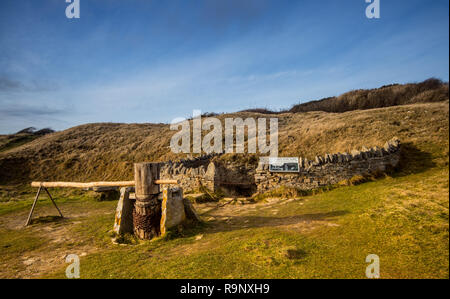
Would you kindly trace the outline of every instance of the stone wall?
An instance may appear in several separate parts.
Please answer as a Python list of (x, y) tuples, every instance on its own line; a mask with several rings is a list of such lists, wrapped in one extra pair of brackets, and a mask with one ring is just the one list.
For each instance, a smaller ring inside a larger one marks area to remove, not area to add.
[(400, 141), (394, 137), (381, 148), (377, 147), (368, 148), (364, 147), (360, 150), (354, 150), (350, 153), (327, 154), (323, 156), (318, 156), (313, 160), (299, 158), (300, 169), (299, 173), (277, 173), (269, 172), (268, 165), (260, 162), (257, 166), (250, 167), (233, 163), (222, 163), (213, 158), (218, 154), (171, 162), (166, 162), (161, 165), (160, 178), (177, 179), (181, 182), (180, 186), (186, 191), (197, 190), (202, 185), (213, 191), (221, 190), (231, 195), (255, 193), (253, 192), (263, 193), (284, 186), (307, 190), (338, 183), (354, 176), (386, 171), (387, 167), (394, 167), (399, 163)]
[(229, 195), (247, 194), (250, 195), (256, 191), (256, 186), (254, 181), (254, 177), (256, 169), (256, 165), (252, 167), (245, 166), (238, 163), (217, 161), (213, 158), (220, 155), (215, 154), (213, 155), (207, 155), (191, 159), (187, 159), (174, 162), (170, 161), (161, 164), (161, 171), (160, 178), (175, 179), (180, 180), (180, 186), (186, 191), (197, 190), (203, 186), (214, 192), (220, 190)]
[(300, 169), (298, 173), (277, 173), (269, 172), (269, 164), (259, 163), (255, 176), (255, 181), (258, 193), (263, 193), (283, 186), (296, 188), (304, 190), (309, 190), (338, 183), (342, 181), (350, 179), (357, 175), (367, 175), (372, 173), (383, 172), (388, 168), (397, 166), (400, 158), (400, 142), (396, 137), (385, 143), (383, 148), (376, 147), (370, 148), (363, 147), (360, 151), (354, 150), (350, 153), (327, 154), (322, 157), (318, 156), (312, 161), (307, 159), (299, 158)]
[(180, 181), (180, 187), (186, 191), (195, 190), (199, 188), (201, 184), (211, 190), (214, 190), (215, 168), (213, 163), (211, 163), (211, 159), (215, 156), (211, 154), (191, 159), (185, 159), (174, 162), (170, 161), (162, 163), (160, 177), (170, 179), (176, 179)]

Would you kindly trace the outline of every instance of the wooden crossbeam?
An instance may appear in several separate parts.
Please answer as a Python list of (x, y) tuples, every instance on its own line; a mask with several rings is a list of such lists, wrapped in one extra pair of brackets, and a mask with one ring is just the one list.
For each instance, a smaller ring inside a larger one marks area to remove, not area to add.
[[(55, 187), (70, 188), (80, 188), (103, 187), (128, 187), (135, 186), (135, 181), (118, 181), (114, 182), (90, 182), (86, 183), (76, 182), (32, 182), (31, 185), (33, 187), (40, 187), (51, 188)], [(155, 181), (154, 183), (159, 185), (164, 184), (180, 184), (179, 180), (160, 179)]]
[[(62, 218), (63, 216), (59, 208), (47, 189), (48, 188), (81, 188), (104, 187), (128, 187), (135, 186), (135, 181), (119, 181), (115, 182), (90, 182), (86, 183), (74, 182), (32, 182), (30, 186), (39, 188), (37, 192), (34, 200), (28, 217), (25, 226), (28, 226), (31, 222), (32, 216), (36, 206), (37, 202), (42, 190), (46, 192), (55, 207), (58, 211)], [(165, 184), (180, 184), (179, 180), (160, 179), (153, 182), (158, 185)]]

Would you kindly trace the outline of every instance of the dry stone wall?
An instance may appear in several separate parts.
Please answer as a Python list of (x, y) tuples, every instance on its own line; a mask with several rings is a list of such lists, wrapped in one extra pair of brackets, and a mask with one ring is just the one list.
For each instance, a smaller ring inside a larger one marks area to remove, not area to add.
[(229, 195), (237, 195), (241, 194), (252, 195), (256, 190), (256, 186), (254, 182), (254, 177), (256, 169), (256, 165), (249, 167), (236, 163), (226, 162), (228, 163), (219, 162), (213, 158), (219, 155), (216, 154), (212, 155), (207, 155), (188, 160), (182, 160), (175, 162), (170, 161), (162, 164), (160, 178), (176, 179), (180, 181), (180, 186), (186, 191), (197, 190), (202, 186), (214, 192), (220, 190)]
[(211, 159), (216, 155), (211, 154), (191, 159), (185, 159), (175, 162), (169, 161), (161, 164), (161, 178), (176, 179), (180, 181), (180, 186), (186, 191), (199, 189), (198, 188), (202, 185), (213, 191), (216, 171), (214, 163), (210, 163)]
[(386, 171), (387, 167), (396, 167), (400, 158), (400, 142), (397, 138), (393, 138), (382, 147), (374, 147), (370, 148), (364, 147), (360, 150), (354, 150), (349, 153), (343, 153), (327, 154), (323, 156), (318, 156), (313, 160), (299, 158), (300, 169), (298, 173), (270, 173), (268, 164), (260, 163), (256, 166), (248, 167), (241, 165), (219, 163), (213, 159), (218, 154), (212, 154), (190, 159), (182, 160), (175, 162), (169, 161), (161, 164), (161, 178), (177, 179), (181, 182), (180, 186), (186, 191), (197, 190), (201, 185), (213, 191), (224, 190), (234, 196), (233, 191), (242, 192), (247, 195), (249, 191), (263, 193), (283, 186), (309, 190), (338, 183), (344, 180), (350, 179), (354, 176)]
[(354, 150), (350, 153), (345, 153), (327, 154), (323, 156), (318, 156), (313, 160), (299, 158), (300, 169), (298, 173), (279, 173), (269, 172), (269, 164), (259, 163), (255, 176), (255, 181), (258, 193), (263, 193), (283, 186), (296, 188), (304, 190), (309, 190), (338, 183), (342, 181), (350, 179), (357, 175), (365, 175), (373, 173), (386, 171), (388, 167), (396, 167), (400, 158), (400, 142), (396, 137), (385, 143), (383, 148), (377, 147), (368, 148), (364, 147), (360, 150)]

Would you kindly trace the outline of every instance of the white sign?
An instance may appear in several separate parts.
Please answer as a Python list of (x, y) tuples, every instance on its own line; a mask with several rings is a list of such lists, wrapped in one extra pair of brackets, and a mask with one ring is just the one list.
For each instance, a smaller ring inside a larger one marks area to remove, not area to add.
[(272, 172), (299, 172), (299, 161), (297, 157), (270, 157), (269, 160), (269, 171)]

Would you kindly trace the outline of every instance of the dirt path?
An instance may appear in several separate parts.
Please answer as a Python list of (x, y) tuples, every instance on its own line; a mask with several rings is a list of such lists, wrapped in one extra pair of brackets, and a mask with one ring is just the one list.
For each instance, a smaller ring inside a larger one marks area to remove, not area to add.
[(284, 205), (293, 202), (303, 205), (306, 199), (290, 199), (268, 198), (264, 202), (241, 204), (245, 200), (237, 199), (232, 201), (232, 199), (226, 199), (220, 203), (207, 203), (194, 205), (203, 219), (212, 225), (209, 232), (213, 232), (228, 231), (238, 229), (265, 227), (271, 226), (299, 232), (309, 231), (323, 225), (334, 226), (337, 225), (327, 220), (328, 218), (342, 214), (338, 212), (325, 214), (307, 214), (291, 216), (284, 216), (280, 215), (280, 210), (282, 210)]
[[(82, 257), (106, 249), (96, 247), (93, 242), (86, 241), (86, 237), (76, 233), (71, 229), (76, 225), (83, 224), (89, 217), (114, 214), (115, 210), (112, 204), (100, 207), (92, 208), (89, 203), (74, 202), (60, 206), (63, 214), (69, 217), (62, 219), (53, 215), (58, 215), (53, 206), (44, 206), (37, 209), (33, 217), (34, 221), (32, 225), (24, 228), (24, 223), (27, 218), (28, 210), (24, 210), (6, 215), (0, 216), (0, 230), (15, 232), (18, 238), (23, 234), (30, 235), (44, 239), (46, 244), (33, 250), (26, 251), (13, 260), (9, 259), (0, 262), (1, 271), (0, 277), (17, 278), (31, 278), (60, 269), (66, 265), (65, 260), (67, 253), (76, 254)], [(279, 214), (284, 205), (295, 202), (299, 205), (303, 205), (305, 200), (296, 199), (282, 200), (275, 198), (256, 203), (248, 203), (243, 199), (234, 199), (230, 198), (217, 203), (209, 203), (195, 204), (196, 209), (201, 217), (209, 224), (204, 234), (216, 233), (240, 229), (264, 227), (272, 226), (292, 231), (303, 232), (311, 230), (323, 225), (335, 225), (326, 220), (331, 216), (337, 216), (337, 214), (324, 214), (284, 216)], [(195, 250), (195, 248), (187, 248), (195, 245), (180, 246), (179, 250)], [(173, 253), (179, 252), (178, 247)], [(197, 236), (201, 239), (202, 235)]]
[[(81, 224), (86, 217), (104, 214), (112, 214), (115, 212), (108, 209), (94, 209), (74, 207), (69, 205), (60, 205), (63, 215), (68, 215), (68, 218), (61, 218), (53, 215), (58, 215), (54, 207), (50, 206), (39, 207), (33, 215), (33, 223), (25, 228), (24, 224), (30, 211), (26, 210), (1, 216), (0, 219), (0, 230), (15, 232), (17, 236), (24, 235), (28, 235), (40, 238), (45, 240), (45, 246), (20, 254), (17, 259), (0, 262), (0, 266), (3, 270), (0, 273), (0, 278), (33, 278), (60, 268), (65, 264), (65, 259), (68, 254), (76, 254), (81, 257), (102, 250), (94, 246), (83, 241), (78, 234), (75, 233), (70, 229), (75, 225)], [(13, 271), (7, 269), (14, 269)]]

